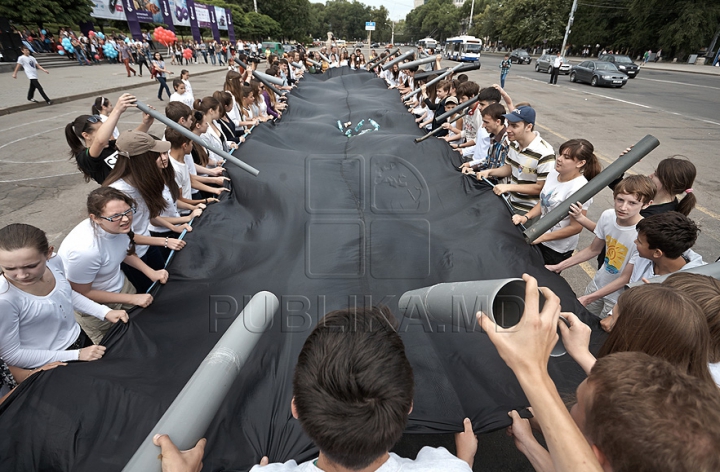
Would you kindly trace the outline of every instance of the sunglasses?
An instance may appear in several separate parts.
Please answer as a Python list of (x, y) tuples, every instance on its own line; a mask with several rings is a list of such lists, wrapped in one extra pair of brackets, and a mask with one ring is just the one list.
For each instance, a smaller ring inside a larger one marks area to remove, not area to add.
[(130, 218), (130, 215), (136, 213), (136, 208), (132, 207), (129, 208), (129, 209), (122, 213), (117, 214), (107, 217), (103, 216), (99, 216), (99, 218), (101, 218), (110, 222), (117, 222), (121, 221), (124, 217), (126, 217)]
[(93, 124), (95, 123), (102, 122), (100, 115), (92, 115), (87, 117), (86, 121)]

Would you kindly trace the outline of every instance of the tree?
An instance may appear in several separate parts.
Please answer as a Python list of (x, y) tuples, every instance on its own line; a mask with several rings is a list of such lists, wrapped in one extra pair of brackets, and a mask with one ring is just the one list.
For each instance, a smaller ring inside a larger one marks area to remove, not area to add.
[(282, 30), (279, 23), (268, 16), (252, 11), (244, 15), (243, 29), (242, 31), (243, 37), (255, 39), (254, 40), (270, 38), (282, 38)]
[(406, 32), (410, 34), (412, 40), (417, 40), (425, 36), (431, 36), (441, 40), (459, 33), (460, 29), (461, 10), (454, 6), (451, 0), (431, 0), (407, 14), (405, 21), (406, 25)]
[(290, 39), (302, 41), (306, 40), (309, 32), (307, 26), (309, 22), (310, 4), (308, 0), (264, 0), (258, 3), (258, 12), (267, 15), (277, 22), (281, 27), (283, 39)]
[(90, 0), (33, 0), (23, 4), (17, 4), (7, 1), (0, 2), (0, 17), (7, 17), (10, 21), (21, 24), (36, 24), (41, 27), (44, 22), (50, 22), (67, 25), (78, 24), (89, 20), (93, 5)]

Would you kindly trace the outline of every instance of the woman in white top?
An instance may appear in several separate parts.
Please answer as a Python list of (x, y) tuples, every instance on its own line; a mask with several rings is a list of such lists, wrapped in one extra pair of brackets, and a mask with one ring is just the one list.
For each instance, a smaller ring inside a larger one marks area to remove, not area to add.
[[(118, 158), (114, 169), (102, 185), (115, 188), (132, 198), (137, 204), (132, 223), (137, 256), (154, 270), (164, 269), (164, 261), (159, 247), (180, 250), (186, 245), (185, 241), (167, 237), (163, 238), (150, 236), (150, 220), (159, 216), (166, 204), (162, 194), (165, 183), (162, 175), (155, 162), (160, 155), (170, 150), (170, 142), (157, 140), (147, 134), (134, 131), (122, 132), (116, 143)], [(139, 293), (146, 292), (153, 282), (144, 273), (129, 265), (123, 264), (122, 270)]]
[[(527, 223), (529, 219), (545, 215), (572, 195), (594, 177), (602, 171), (601, 167), (594, 153), (594, 147), (590, 142), (584, 139), (572, 139), (562, 144), (557, 155), (555, 166), (548, 175), (540, 195), (540, 201), (526, 215), (513, 215), (512, 220), (515, 225)], [(562, 220), (552, 228), (535, 240), (533, 244), (538, 244), (547, 265), (555, 265), (571, 257), (577, 246), (582, 226), (576, 219), (569, 216)], [(592, 199), (583, 205), (582, 214), (586, 215)]]
[(97, 360), (103, 356), (106, 347), (92, 345), (89, 339), (76, 322), (74, 311), (86, 313), (111, 322), (128, 321), (127, 312), (120, 310), (114, 310), (96, 303), (73, 291), (63, 272), (62, 262), (59, 257), (53, 257), (53, 248), (49, 246), (45, 233), (37, 228), (23, 224), (11, 224), (0, 230), (0, 311), (0, 357), (9, 365), (31, 370), (50, 362), (78, 360), (84, 361)]
[[(164, 269), (154, 270), (146, 265), (135, 253), (134, 235), (132, 225), (136, 203), (132, 198), (112, 187), (100, 187), (90, 193), (87, 200), (88, 218), (79, 223), (66, 237), (61, 244), (58, 254), (62, 260), (66, 276), (75, 291), (98, 303), (108, 306), (113, 309), (129, 309), (135, 306), (147, 307), (153, 300), (152, 295), (144, 293), (138, 294), (135, 288), (120, 269), (123, 262), (145, 274), (152, 281), (166, 282), (169, 274)], [(85, 315), (81, 315), (76, 318), (83, 329), (94, 342), (99, 342), (111, 325)]]
[[(91, 110), (93, 115), (99, 115), (103, 124), (108, 118), (113, 109), (113, 105), (108, 98), (100, 96), (96, 98)], [(120, 133), (116, 125), (112, 133), (112, 139), (116, 140)]]
[[(221, 104), (218, 100), (211, 96), (208, 96), (201, 99), (195, 99), (194, 109), (203, 113), (208, 123), (208, 130), (201, 136), (205, 142), (209, 145), (226, 151), (237, 148), (237, 144), (230, 142), (229, 144), (225, 139), (223, 134), (214, 120), (219, 119), (221, 114), (220, 110)], [(208, 149), (209, 160), (211, 167), (216, 167), (222, 165), (225, 160), (214, 152)]]

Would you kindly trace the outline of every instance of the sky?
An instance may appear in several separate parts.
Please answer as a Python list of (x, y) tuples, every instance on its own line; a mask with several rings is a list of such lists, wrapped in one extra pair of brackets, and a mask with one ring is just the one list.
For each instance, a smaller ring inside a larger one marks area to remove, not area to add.
[[(413, 9), (413, 0), (358, 0), (359, 2), (369, 6), (378, 8), (383, 5), (389, 12), (389, 18), (394, 21), (405, 19), (406, 15)], [(325, 3), (324, 1), (310, 0), (316, 3)]]

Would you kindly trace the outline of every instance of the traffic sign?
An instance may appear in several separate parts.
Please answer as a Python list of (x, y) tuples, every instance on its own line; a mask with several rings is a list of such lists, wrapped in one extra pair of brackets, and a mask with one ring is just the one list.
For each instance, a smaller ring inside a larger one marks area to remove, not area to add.
[(371, 31), (375, 30), (376, 23), (374, 22), (366, 22), (366, 24), (365, 28), (367, 31)]

